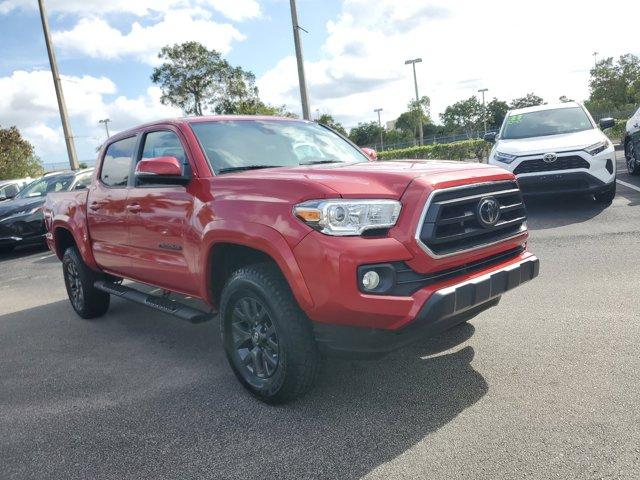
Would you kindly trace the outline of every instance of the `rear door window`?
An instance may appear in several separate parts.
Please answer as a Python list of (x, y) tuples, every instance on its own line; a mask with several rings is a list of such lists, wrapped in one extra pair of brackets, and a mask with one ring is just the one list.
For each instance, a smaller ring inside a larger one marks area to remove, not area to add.
[(133, 155), (136, 143), (136, 137), (131, 137), (112, 143), (107, 149), (102, 164), (100, 179), (104, 184), (110, 187), (121, 188), (127, 186), (128, 182)]

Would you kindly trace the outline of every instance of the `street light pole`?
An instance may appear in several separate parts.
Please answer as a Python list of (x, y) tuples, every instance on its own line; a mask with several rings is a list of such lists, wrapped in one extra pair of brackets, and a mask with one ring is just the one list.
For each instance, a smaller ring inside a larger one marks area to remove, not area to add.
[[(419, 98), (417, 78), (416, 71), (416, 63), (421, 63), (423, 59), (419, 58), (414, 59), (405, 61), (405, 65), (412, 64), (413, 70), (414, 81), (416, 101), (416, 108), (421, 110), (419, 102)], [(423, 130), (422, 115), (420, 112), (419, 121), (420, 125), (419, 129), (419, 133), (420, 145), (423, 145)]]
[(54, 49), (51, 41), (48, 22), (44, 5), (42, 0), (38, 0), (38, 2), (45, 41), (52, 75), (61, 119), (70, 166), (72, 170), (78, 170), (79, 166), (72, 133), (70, 125), (58, 69)]
[(105, 127), (106, 130), (107, 140), (110, 136), (109, 130), (108, 128), (108, 124), (111, 120), (108, 118), (100, 120), (99, 119), (99, 123), (103, 123)]
[(374, 112), (378, 114), (378, 121), (380, 129), (381, 150), (384, 150), (383, 131), (381, 120), (381, 112), (384, 110), (381, 108), (376, 108), (378, 109), (374, 109)]
[(597, 57), (599, 53), (600, 52), (594, 51), (592, 55), (593, 55), (594, 59), (594, 67), (597, 67)]
[(303, 118), (307, 120), (311, 119), (310, 115), (309, 102), (304, 68), (302, 48), (299, 32), (301, 28), (298, 23), (298, 17), (297, 13), (296, 0), (290, 0), (290, 7), (291, 11), (294, 40), (297, 62), (300, 92), (302, 107)]
[(485, 106), (485, 94), (488, 90), (487, 88), (483, 88), (478, 90), (482, 95), (482, 106), (483, 116), (484, 132), (486, 136), (487, 130), (486, 108)]

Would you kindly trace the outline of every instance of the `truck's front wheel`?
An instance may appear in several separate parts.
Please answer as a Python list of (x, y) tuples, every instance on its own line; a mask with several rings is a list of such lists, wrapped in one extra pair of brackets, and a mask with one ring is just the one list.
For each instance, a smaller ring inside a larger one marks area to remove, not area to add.
[(110, 295), (95, 288), (94, 283), (98, 278), (98, 274), (89, 268), (84, 262), (79, 252), (76, 247), (70, 247), (65, 252), (63, 258), (63, 271), (65, 284), (69, 299), (75, 311), (81, 318), (88, 319), (95, 318), (103, 315), (108, 310), (110, 302)]
[(296, 302), (283, 276), (275, 266), (270, 264), (259, 264), (241, 268), (232, 274), (222, 293), (220, 314), (223, 344), (231, 367), (240, 381), (250, 392), (263, 401), (270, 403), (283, 403), (295, 399), (310, 389), (316, 379), (320, 365), (320, 357), (309, 320)]

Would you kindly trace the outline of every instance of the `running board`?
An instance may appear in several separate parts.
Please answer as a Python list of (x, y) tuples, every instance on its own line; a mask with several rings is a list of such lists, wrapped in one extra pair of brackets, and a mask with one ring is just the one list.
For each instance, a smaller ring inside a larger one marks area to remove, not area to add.
[(126, 286), (106, 281), (101, 280), (94, 283), (94, 287), (102, 291), (119, 297), (148, 307), (190, 322), (196, 324), (206, 322), (213, 317), (208, 313), (173, 300), (148, 294)]

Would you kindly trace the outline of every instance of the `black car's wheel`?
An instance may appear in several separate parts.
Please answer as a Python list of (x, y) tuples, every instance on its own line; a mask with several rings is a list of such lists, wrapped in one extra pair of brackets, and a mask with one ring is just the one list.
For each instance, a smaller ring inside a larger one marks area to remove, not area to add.
[(607, 204), (612, 203), (615, 197), (616, 193), (616, 182), (614, 181), (612, 185), (605, 190), (594, 194), (595, 200), (600, 203)]
[(83, 261), (76, 247), (71, 247), (66, 250), (63, 257), (63, 271), (65, 284), (69, 299), (74, 309), (79, 316), (85, 319), (95, 318), (103, 315), (108, 310), (110, 302), (110, 295), (95, 288), (93, 283), (99, 279), (99, 275), (88, 267)]
[(277, 268), (270, 264), (259, 264), (242, 268), (233, 273), (226, 284), (222, 293), (220, 314), (222, 335), (226, 355), (235, 374), (243, 385), (258, 398), (268, 403), (283, 403), (297, 398), (312, 387), (320, 368), (320, 357), (309, 320), (296, 302), (285, 279)]
[(633, 141), (628, 141), (625, 146), (625, 151), (626, 163), (628, 172), (632, 175), (640, 175), (640, 149), (635, 147)]

